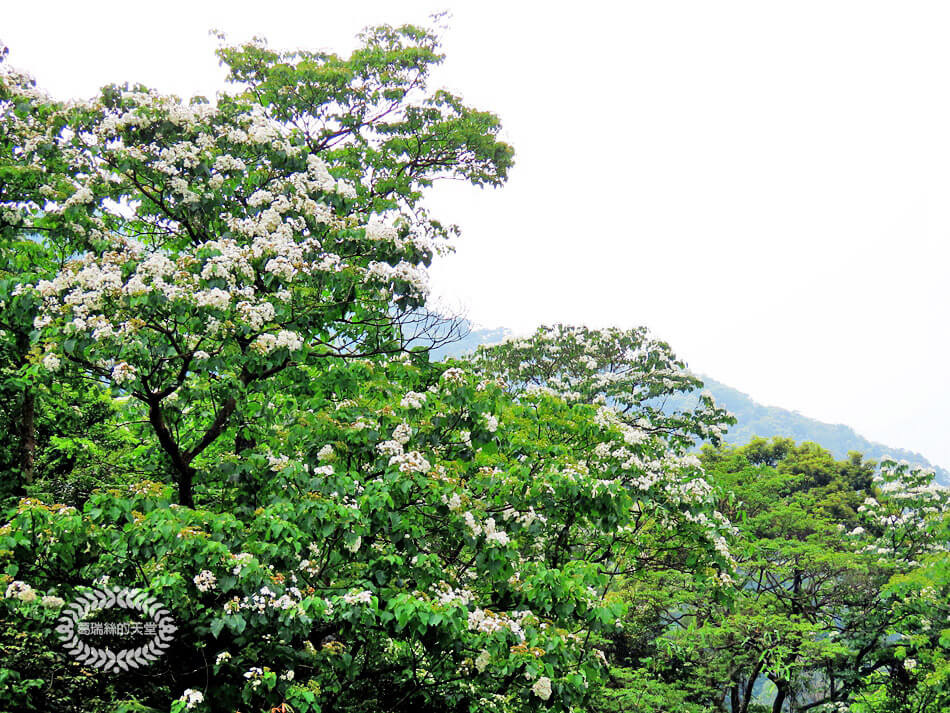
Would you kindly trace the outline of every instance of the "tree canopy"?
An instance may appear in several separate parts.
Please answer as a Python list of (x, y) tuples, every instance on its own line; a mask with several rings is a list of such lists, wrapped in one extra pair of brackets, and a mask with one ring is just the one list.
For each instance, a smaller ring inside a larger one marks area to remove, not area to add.
[[(0, 506), (0, 685), (9, 711), (128, 713), (203, 711), (357, 712), (528, 711), (939, 711), (948, 707), (948, 495), (925, 472), (889, 462), (880, 468), (854, 453), (841, 462), (816, 444), (757, 440), (738, 450), (721, 445), (732, 418), (667, 345), (646, 330), (554, 325), (458, 359), (436, 362), (432, 350), (461, 336), (459, 322), (430, 311), (426, 270), (458, 233), (425, 209), (426, 188), (444, 178), (489, 188), (503, 185), (514, 160), (497, 117), (427, 83), (442, 57), (438, 35), (427, 28), (379, 26), (365, 30), (353, 54), (273, 50), (262, 39), (219, 49), (231, 87), (214, 100), (177, 98), (142, 86), (108, 86), (89, 101), (61, 101), (44, 94), (26, 74), (0, 61)], [(163, 621), (161, 646), (121, 634), (115, 602)]]

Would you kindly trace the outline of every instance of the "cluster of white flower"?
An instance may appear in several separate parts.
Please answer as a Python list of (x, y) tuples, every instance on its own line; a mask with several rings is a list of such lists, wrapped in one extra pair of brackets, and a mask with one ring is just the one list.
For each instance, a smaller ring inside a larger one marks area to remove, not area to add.
[(484, 530), (486, 544), (490, 546), (498, 545), (499, 546), (505, 546), (510, 542), (510, 538), (504, 530), (497, 529), (494, 518), (488, 518), (485, 523)]
[(736, 563), (729, 548), (728, 543), (722, 535), (707, 531), (707, 536), (711, 541), (716, 551), (722, 558), (726, 560), (729, 565), (734, 567)]
[(295, 332), (288, 330), (280, 330), (277, 335), (267, 333), (259, 335), (254, 341), (251, 346), (257, 351), (263, 354), (267, 354), (279, 348), (285, 347), (292, 352), (302, 349), (304, 345), (304, 341), (300, 335)]
[(394, 226), (388, 224), (374, 218), (365, 228), (365, 237), (369, 240), (377, 242), (384, 242), (395, 243), (398, 239), (398, 234)]
[(381, 441), (376, 445), (376, 449), (382, 456), (391, 458), (400, 456), (404, 451), (402, 443), (395, 440)]
[(729, 574), (724, 572), (717, 572), (712, 576), (716, 582), (718, 586), (725, 588), (731, 587), (735, 585), (735, 581), (733, 577)]
[(509, 506), (502, 511), (501, 515), (506, 521), (513, 519), (520, 524), (521, 527), (526, 528), (537, 521), (543, 524), (547, 522), (547, 518), (536, 512), (532, 505), (525, 511), (519, 511)]
[(532, 687), (532, 691), (539, 699), (546, 701), (551, 697), (552, 693), (551, 682), (549, 678), (544, 675), (536, 680)]
[(474, 514), (470, 511), (466, 511), (463, 516), (463, 518), (473, 537), (477, 537), (482, 533), (482, 528), (475, 519)]
[(474, 662), (476, 669), (479, 673), (483, 673), (490, 663), (491, 657), (490, 653), (486, 650), (483, 649), (476, 658)]
[[(39, 593), (28, 584), (22, 581), (16, 580), (9, 584), (5, 591), (5, 598), (14, 598), (25, 603), (34, 603), (39, 597)], [(62, 608), (65, 604), (65, 600), (57, 596), (48, 594), (40, 598), (40, 603), (43, 607), (51, 609), (57, 609)]]
[(232, 560), (236, 563), (232, 570), (232, 574), (235, 576), (240, 576), (244, 568), (255, 558), (252, 554), (244, 552), (232, 555)]
[(259, 667), (253, 667), (243, 674), (244, 678), (248, 679), (253, 689), (258, 688), (262, 683), (264, 674), (264, 670)]
[(403, 445), (408, 444), (412, 434), (412, 429), (407, 423), (403, 422), (396, 426), (393, 432), (392, 437), (393, 440)]
[(462, 505), (462, 500), (460, 494), (456, 492), (450, 496), (443, 494), (442, 497), (442, 501), (449, 509), (451, 511), (455, 512), (461, 509)]
[[(472, 512), (466, 511), (463, 515), (464, 522), (474, 538), (482, 534), (485, 534), (485, 541), (488, 546), (505, 546), (510, 542), (510, 538), (506, 532), (498, 528), (493, 517), (487, 519), (484, 526), (480, 525), (476, 520)], [(457, 507), (450, 507), (450, 509), (455, 510), (459, 509), (461, 503), (459, 502)]]
[(373, 429), (377, 428), (378, 424), (371, 419), (361, 416), (356, 419), (351, 425), (351, 428), (358, 431)]
[(400, 472), (409, 474), (413, 472), (426, 473), (431, 470), (431, 466), (428, 460), (418, 451), (409, 451), (411, 452), (398, 454), (392, 456), (389, 461), (390, 466), (397, 465)]
[[(221, 310), (225, 310), (229, 307), (231, 300), (231, 295), (227, 292), (218, 288), (213, 288), (195, 293), (194, 298), (196, 306), (201, 307), (209, 307)], [(141, 289), (142, 294), (148, 290), (146, 289)], [(138, 284), (135, 291), (139, 291)], [(144, 283), (141, 284), (144, 288)]]
[(707, 498), (712, 492), (712, 487), (703, 477), (697, 477), (681, 483), (671, 482), (666, 484), (665, 489), (673, 503), (693, 503), (700, 502)]
[(355, 590), (344, 595), (343, 599), (346, 604), (353, 606), (360, 604), (372, 604), (372, 592), (368, 590), (357, 591)]
[(15, 598), (26, 603), (33, 603), (38, 597), (37, 592), (28, 584), (19, 580), (10, 583), (5, 590), (5, 598)]
[(468, 615), (468, 629), (481, 633), (490, 634), (503, 631), (510, 632), (523, 642), (525, 638), (524, 626), (526, 618), (534, 616), (527, 610), (516, 611), (509, 614), (502, 612), (495, 612), (485, 609), (477, 608)]
[(329, 171), (325, 163), (318, 155), (310, 153), (306, 156), (308, 177), (310, 180), (309, 187), (326, 192), (339, 192), (346, 197), (353, 197), (352, 188), (347, 189), (345, 185), (333, 178)]
[(113, 382), (114, 381), (118, 386), (128, 381), (132, 380), (136, 377), (137, 371), (133, 366), (123, 361), (114, 366), (111, 373)]
[(436, 601), (439, 605), (446, 606), (466, 606), (474, 601), (475, 597), (474, 593), (465, 587), (455, 588), (445, 582), (439, 582), (436, 589), (435, 596)]
[(246, 165), (242, 160), (233, 156), (226, 154), (218, 156), (215, 160), (214, 165), (215, 171), (222, 173), (243, 173), (246, 169)]
[(295, 586), (288, 587), (284, 594), (279, 595), (265, 585), (255, 594), (241, 598), (235, 596), (224, 605), (225, 612), (235, 613), (241, 610), (248, 610), (263, 613), (269, 609), (280, 610), (294, 609), (303, 597), (301, 591)]
[(86, 186), (80, 186), (77, 191), (72, 194), (63, 204), (63, 209), (67, 209), (73, 206), (87, 204), (94, 202), (95, 197), (92, 191)]
[(409, 391), (400, 401), (400, 406), (404, 408), (415, 409), (420, 409), (426, 400), (426, 394), (413, 391)]
[(400, 261), (395, 267), (385, 262), (371, 261), (366, 269), (367, 279), (377, 281), (386, 286), (398, 281), (405, 282), (419, 296), (427, 296), (430, 289), (426, 270), (406, 261)]
[(300, 561), (299, 568), (302, 571), (312, 576), (318, 575), (321, 569), (318, 563), (309, 559), (304, 559)]
[(44, 368), (51, 372), (57, 372), (61, 366), (61, 360), (54, 353), (48, 353), (43, 357), (42, 362)]
[(215, 576), (210, 570), (202, 570), (199, 574), (194, 577), (193, 581), (199, 591), (204, 592), (212, 590), (215, 586), (217, 581)]
[(441, 376), (441, 380), (448, 384), (460, 385), (464, 383), (466, 378), (466, 373), (463, 369), (456, 367), (451, 367), (443, 372)]
[(289, 457), (285, 455), (276, 456), (268, 455), (267, 457), (270, 470), (273, 472), (280, 472), (288, 467), (291, 461)]
[(188, 710), (192, 710), (202, 703), (204, 700), (204, 694), (198, 690), (192, 689), (186, 689), (183, 693), (179, 700), (185, 703), (185, 708)]
[(317, 457), (319, 461), (329, 460), (333, 459), (335, 454), (333, 446), (329, 444), (325, 444), (318, 452)]

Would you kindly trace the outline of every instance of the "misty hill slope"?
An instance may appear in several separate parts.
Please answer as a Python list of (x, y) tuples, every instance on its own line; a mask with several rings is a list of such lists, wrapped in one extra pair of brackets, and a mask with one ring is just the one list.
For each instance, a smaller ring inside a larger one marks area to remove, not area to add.
[[(931, 463), (919, 453), (870, 441), (846, 425), (825, 423), (782, 408), (761, 405), (745, 394), (702, 374), (705, 388), (712, 393), (717, 403), (729, 410), (737, 419), (737, 423), (729, 431), (725, 439), (728, 444), (743, 445), (756, 436), (765, 438), (788, 437), (798, 442), (814, 442), (829, 450), (836, 459), (844, 459), (849, 451), (858, 451), (868, 459), (878, 460), (885, 456), (934, 469), (937, 481), (950, 487), (950, 471)], [(506, 328), (473, 329), (461, 340), (433, 351), (433, 358), (439, 360), (471, 353), (480, 345), (497, 343), (512, 335)]]
[(746, 444), (754, 435), (766, 438), (781, 436), (793, 438), (797, 442), (809, 441), (817, 443), (830, 451), (838, 459), (844, 459), (849, 451), (860, 451), (866, 458), (878, 460), (885, 456), (935, 469), (937, 481), (950, 486), (950, 470), (931, 464), (922, 454), (904, 449), (891, 447), (871, 441), (861, 436), (848, 426), (821, 422), (782, 408), (765, 406), (757, 403), (746, 394), (701, 374), (706, 390), (712, 393), (717, 403), (728, 409), (737, 419), (737, 424), (732, 427), (726, 437), (727, 442), (737, 445)]

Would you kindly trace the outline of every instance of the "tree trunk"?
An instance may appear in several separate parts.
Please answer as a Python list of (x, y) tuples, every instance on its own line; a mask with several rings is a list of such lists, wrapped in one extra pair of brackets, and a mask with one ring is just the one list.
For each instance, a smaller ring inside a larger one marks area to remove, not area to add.
[(763, 667), (763, 661), (759, 661), (747, 680), (744, 693), (744, 697), (740, 711), (740, 713), (748, 713), (749, 708), (753, 699), (755, 683), (758, 678)]
[(778, 690), (772, 706), (772, 713), (781, 713), (781, 711), (788, 693), (788, 689), (787, 684), (783, 682), (782, 684), (777, 684)]
[(194, 502), (192, 490), (195, 470), (190, 464), (190, 459), (183, 454), (166, 426), (160, 407), (160, 403), (156, 397), (149, 401), (149, 419), (161, 446), (166, 453), (170, 457), (178, 487), (178, 505), (194, 508)]
[(193, 481), (196, 470), (189, 465), (179, 472), (178, 483), (178, 500), (180, 505), (194, 509), (193, 488)]

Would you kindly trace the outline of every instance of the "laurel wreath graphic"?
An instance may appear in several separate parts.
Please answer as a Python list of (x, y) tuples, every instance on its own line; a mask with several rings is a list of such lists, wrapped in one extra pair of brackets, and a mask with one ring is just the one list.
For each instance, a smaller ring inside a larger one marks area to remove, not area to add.
[[(159, 659), (169, 647), (177, 628), (169, 611), (156, 598), (141, 590), (115, 587), (108, 589), (94, 589), (83, 593), (67, 607), (57, 621), (59, 625), (55, 630), (70, 655), (81, 663), (111, 672), (142, 667)], [(93, 611), (110, 609), (115, 607), (143, 613), (155, 623), (156, 635), (139, 647), (115, 652), (110, 649), (91, 646), (82, 640), (77, 631), (79, 621)]]

